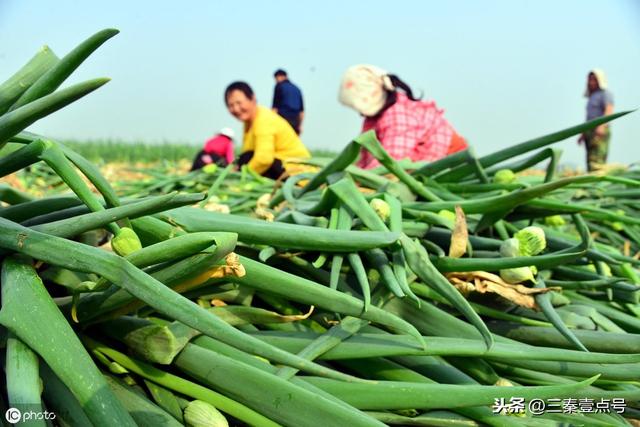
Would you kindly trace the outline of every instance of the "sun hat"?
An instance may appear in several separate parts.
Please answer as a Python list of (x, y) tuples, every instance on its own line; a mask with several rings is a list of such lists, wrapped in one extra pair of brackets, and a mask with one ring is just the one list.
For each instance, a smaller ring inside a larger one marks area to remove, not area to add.
[(219, 132), (219, 134), (226, 136), (232, 139), (235, 137), (235, 133), (232, 128), (227, 127), (223, 127)]
[(382, 109), (387, 99), (388, 91), (396, 90), (387, 71), (373, 65), (361, 64), (348, 68), (342, 79), (339, 92), (339, 100), (342, 104), (354, 109), (364, 116), (371, 117), (378, 113)]
[[(598, 83), (599, 88), (604, 91), (608, 88), (608, 84), (606, 76), (603, 70), (598, 68), (593, 68), (595, 69), (590, 70), (588, 74), (592, 74), (595, 76), (596, 80)], [(588, 83), (586, 88), (584, 96), (588, 98), (590, 94), (589, 92)]]

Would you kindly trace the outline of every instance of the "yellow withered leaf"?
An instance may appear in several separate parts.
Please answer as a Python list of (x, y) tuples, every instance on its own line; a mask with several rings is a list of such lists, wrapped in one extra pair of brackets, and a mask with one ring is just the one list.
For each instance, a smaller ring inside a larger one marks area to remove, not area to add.
[(457, 272), (447, 273), (446, 277), (462, 294), (467, 295), (472, 292), (485, 293), (494, 293), (520, 306), (536, 310), (540, 310), (535, 301), (535, 295), (551, 291), (558, 291), (562, 289), (558, 287), (540, 288), (531, 288), (523, 285), (507, 283), (498, 276), (494, 274), (482, 271), (473, 271), (469, 272)]
[(449, 257), (458, 258), (466, 253), (468, 242), (468, 230), (465, 215), (461, 207), (457, 205), (455, 207), (455, 223), (453, 232), (451, 236), (449, 251)]

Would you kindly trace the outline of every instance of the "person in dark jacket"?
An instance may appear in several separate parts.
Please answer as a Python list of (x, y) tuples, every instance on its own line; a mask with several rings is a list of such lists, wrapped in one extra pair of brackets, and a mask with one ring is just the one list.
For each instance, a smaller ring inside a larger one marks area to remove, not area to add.
[(273, 102), (272, 107), (273, 111), (280, 115), (291, 125), (298, 135), (302, 132), (302, 124), (304, 117), (304, 110), (302, 94), (300, 89), (289, 80), (286, 72), (279, 68), (274, 74), (276, 85), (274, 91)]

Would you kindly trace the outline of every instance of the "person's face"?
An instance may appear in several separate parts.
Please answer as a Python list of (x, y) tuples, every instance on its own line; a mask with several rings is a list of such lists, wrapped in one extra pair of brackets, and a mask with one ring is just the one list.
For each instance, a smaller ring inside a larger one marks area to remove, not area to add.
[(276, 76), (275, 75), (275, 79), (277, 83), (281, 82), (287, 79), (285, 78), (287, 77), (280, 75)]
[(597, 80), (594, 74), (592, 73), (591, 72), (588, 76), (588, 88), (590, 92), (593, 92), (599, 89), (599, 85)]
[(257, 107), (255, 96), (249, 99), (241, 90), (233, 90), (227, 98), (227, 106), (230, 113), (231, 114), (240, 121), (247, 122), (254, 118)]

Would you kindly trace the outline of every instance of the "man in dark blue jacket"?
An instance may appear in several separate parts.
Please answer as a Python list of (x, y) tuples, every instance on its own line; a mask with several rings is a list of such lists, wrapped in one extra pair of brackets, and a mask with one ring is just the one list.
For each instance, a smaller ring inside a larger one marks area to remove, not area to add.
[(300, 89), (289, 80), (286, 72), (279, 68), (274, 74), (276, 84), (274, 92), (272, 109), (290, 123), (298, 135), (302, 130), (302, 123), (304, 116), (303, 98)]

